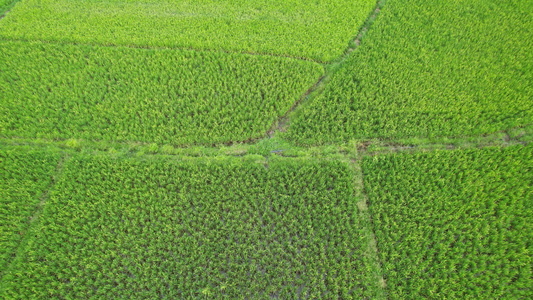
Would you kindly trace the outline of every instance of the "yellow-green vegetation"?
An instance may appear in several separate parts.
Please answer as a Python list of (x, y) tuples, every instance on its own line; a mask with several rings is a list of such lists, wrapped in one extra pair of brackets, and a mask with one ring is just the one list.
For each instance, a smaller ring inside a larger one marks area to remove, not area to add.
[(533, 17), (533, 2), (521, 0), (502, 1), (496, 0), (475, 0), (471, 1), (455, 0), (388, 0), (371, 28), (348, 60), (331, 79), (324, 92), (300, 112), (289, 128), (287, 137), (304, 145), (347, 141), (352, 139), (424, 137), (461, 136), (486, 134), (533, 123)]
[(533, 4), (531, 0), (231, 0), (0, 0), (0, 299), (529, 299), (533, 299)]
[(390, 299), (463, 299), (474, 298), (497, 299), (529, 299), (533, 296), (533, 147), (519, 145), (501, 149), (491, 148), (409, 154), (384, 155), (365, 158), (363, 163), (365, 187), (368, 195), (379, 250)]
[(300, 297), (357, 299), (372, 297), (374, 292), (368, 284), (365, 261), (366, 240), (361, 234), (356, 204), (354, 200), (353, 175), (348, 165), (338, 161), (304, 160), (272, 157), (266, 166), (256, 157), (176, 160), (163, 158), (147, 160), (86, 156), (74, 157), (65, 163), (61, 177), (51, 191), (37, 226), (29, 233), (32, 238), (4, 277), (0, 292), (8, 297), (88, 299), (93, 298), (161, 298), (180, 299), (201, 298), (267, 298), (294, 299)]
[(24, 235), (39, 204), (43, 199), (52, 179), (53, 174), (59, 161), (59, 155), (37, 150), (24, 150), (16, 149), (8, 150), (0, 149), (0, 275), (8, 264), (10, 263), (17, 248)]
[(285, 55), (323, 61), (329, 61), (342, 54), (351, 38), (355, 35), (375, 4), (375, 0), (337, 0), (333, 1), (313, 0), (287, 0), (283, 1), (263, 0), (216, 1), (212, 0), (142, 0), (113, 0), (109, 1), (93, 0), (82, 1), (62, 0), (25, 0), (18, 4), (0, 25), (0, 35), (7, 38), (114, 45), (130, 45), (150, 47), (172, 47), (202, 49), (219, 49), (230, 51)]
[(0, 136), (11, 137), (61, 139), (80, 138), (90, 140), (154, 142), (160, 144), (184, 145), (197, 144), (213, 144), (248, 140), (263, 137), (275, 121), (289, 110), (295, 101), (316, 82), (323, 72), (322, 66), (312, 62), (277, 57), (182, 50), (155, 50), (120, 47), (103, 47), (0, 41)]

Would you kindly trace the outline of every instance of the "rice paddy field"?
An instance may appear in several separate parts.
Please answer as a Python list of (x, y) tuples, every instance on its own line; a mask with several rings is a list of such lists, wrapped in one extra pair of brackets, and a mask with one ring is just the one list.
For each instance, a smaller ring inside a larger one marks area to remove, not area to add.
[(533, 2), (525, 0), (354, 0), (243, 0), (233, 1), (143, 0), (0, 0), (0, 299), (533, 299), (533, 24)]

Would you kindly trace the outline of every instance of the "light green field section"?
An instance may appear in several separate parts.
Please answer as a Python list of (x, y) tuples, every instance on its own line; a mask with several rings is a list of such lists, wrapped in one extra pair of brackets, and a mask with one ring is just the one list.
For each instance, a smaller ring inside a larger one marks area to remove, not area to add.
[(32, 238), (1, 282), (1, 293), (7, 297), (50, 298), (152, 298), (183, 299), (187, 298), (232, 299), (242, 298), (265, 299), (276, 297), (283, 299), (310, 298), (354, 298), (371, 297), (373, 292), (369, 284), (365, 252), (367, 241), (361, 232), (353, 185), (354, 176), (345, 162), (287, 159), (272, 157), (266, 166), (263, 157), (176, 160), (171, 157), (143, 161), (127, 159), (92, 156), (73, 158), (66, 163), (61, 178), (56, 184), (32, 233)]
[(322, 66), (312, 62), (277, 57), (182, 50), (152, 50), (121, 47), (101, 47), (0, 41), (0, 136), (10, 138), (81, 139), (107, 141), (135, 141), (177, 145), (212, 144), (248, 140), (265, 136), (270, 127), (316, 82), (323, 72)]
[(411, 137), (454, 137), (486, 134), (533, 123), (533, 15), (533, 2), (526, 0), (499, 1), (495, 0), (410, 0), (406, 1), (390, 0), (385, 5), (358, 47), (343, 67), (335, 74), (322, 94), (302, 110), (290, 127), (287, 137), (302, 144), (321, 144), (359, 139), (379, 138), (392, 139)]
[(43, 151), (34, 150), (22, 151), (5, 150), (0, 148), (0, 274), (4, 271), (6, 267), (11, 261), (20, 242), (23, 238), (30, 223), (32, 217), (45, 192), (49, 187), (52, 176), (59, 160), (59, 155), (47, 153)]
[(501, 149), (493, 148), (433, 152), (429, 153), (387, 155), (365, 158), (363, 165), (365, 186), (369, 198), (379, 253), (382, 263), (390, 299), (531, 299), (533, 294), (533, 146), (519, 145)]
[(248, 52), (307, 58), (319, 61), (329, 61), (342, 54), (351, 38), (355, 35), (375, 4), (375, 0), (338, 0), (334, 1), (298, 0), (280, 1), (266, 0), (252, 1), (248, 0), (230, 1), (197, 0), (193, 1), (173, 0), (156, 1), (152, 0), (141, 1), (57, 0), (26, 0), (19, 3), (0, 24), (0, 36), (8, 38), (83, 43), (109, 45), (130, 45), (152, 47), (170, 47), (202, 49), (215, 49), (242, 52)]

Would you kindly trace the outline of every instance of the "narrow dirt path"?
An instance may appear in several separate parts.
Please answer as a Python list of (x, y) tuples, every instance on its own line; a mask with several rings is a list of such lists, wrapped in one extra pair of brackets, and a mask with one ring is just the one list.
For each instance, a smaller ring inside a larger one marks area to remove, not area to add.
[(33, 228), (36, 225), (40, 215), (49, 197), (49, 193), (54, 187), (60, 177), (61, 176), (64, 164), (68, 159), (70, 155), (66, 154), (59, 159), (55, 169), (51, 176), (51, 180), (49, 185), (47, 189), (43, 192), (39, 199), (39, 203), (36, 205), (32, 214), (29, 218), (29, 223), (25, 231), (22, 235), (23, 237), (18, 245), (11, 254), (12, 259), (6, 266), (4, 270), (0, 271), (0, 282), (1, 282), (5, 274), (10, 271), (13, 264), (16, 260), (18, 255), (23, 248), (26, 243)]
[(356, 35), (349, 44), (347, 48), (342, 55), (332, 62), (330, 63), (323, 64), (325, 68), (326, 72), (315, 84), (315, 85), (302, 96), (285, 115), (280, 118), (267, 133), (267, 139), (273, 136), (278, 132), (285, 132), (290, 123), (290, 120), (297, 110), (301, 108), (306, 103), (320, 95), (331, 78), (345, 63), (351, 54), (361, 43), (361, 41), (372, 25), (379, 14), (382, 8), (385, 4), (387, 0), (378, 0), (375, 7), (371, 12)]
[(364, 181), (361, 163), (362, 156), (358, 154), (357, 158), (350, 158), (350, 165), (355, 175), (354, 188), (356, 195), (359, 219), (363, 228), (363, 234), (368, 242), (365, 250), (366, 259), (370, 266), (371, 270), (371, 274), (368, 274), (370, 283), (371, 282), (375, 285), (371, 288), (375, 291), (374, 299), (387, 299), (386, 294), (386, 281), (383, 275), (382, 263), (379, 257), (379, 252), (378, 245), (373, 226), (372, 217), (368, 209), (368, 199), (364, 187)]

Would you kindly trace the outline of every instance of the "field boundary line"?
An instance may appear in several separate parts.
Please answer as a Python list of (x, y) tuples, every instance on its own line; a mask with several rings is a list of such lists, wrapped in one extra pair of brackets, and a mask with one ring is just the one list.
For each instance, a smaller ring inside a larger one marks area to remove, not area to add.
[(5, 13), (0, 14), (0, 21), (3, 19), (10, 10), (9, 9), (4, 12)]
[(364, 145), (360, 148), (364, 155), (372, 157), (377, 155), (397, 153), (412, 153), (427, 152), (441, 150), (458, 150), (475, 149), (479, 149), (491, 147), (496, 147), (503, 148), (512, 146), (517, 145), (525, 145), (530, 142), (516, 141), (504, 143), (472, 144), (465, 146), (450, 144), (436, 144), (416, 145), (412, 146), (408, 145), (402, 145), (394, 146), (394, 145), (382, 147), (378, 150), (374, 150), (368, 151), (364, 149)]
[(289, 110), (276, 121), (267, 132), (267, 138), (271, 138), (275, 134), (277, 130), (284, 127), (288, 120), (288, 116), (302, 103), (308, 99), (313, 92), (317, 90), (317, 89), (325, 78), (327, 74), (323, 74), (317, 81), (295, 102), (293, 104)]
[(409, 152), (415, 152), (441, 150), (447, 150), (492, 147), (506, 147), (519, 144), (524, 145), (533, 142), (533, 124), (526, 124), (491, 133), (465, 136), (453, 136), (423, 137), (415, 136), (395, 139), (365, 138), (339, 142), (334, 142), (315, 145), (311, 144), (306, 145), (294, 144), (294, 147), (303, 149), (336, 147), (344, 147), (349, 144), (360, 152), (367, 156), (372, 156), (384, 153)]
[(215, 52), (228, 54), (273, 57), (305, 61), (322, 65), (327, 64), (327, 62), (320, 61), (305, 57), (301, 57), (288, 55), (267, 53), (232, 50), (216, 49), (209, 48), (201, 49), (190, 47), (181, 47), (159, 46), (126, 45), (103, 44), (95, 43), (85, 43), (65, 41), (58, 41), (39, 39), (26, 39), (22, 38), (0, 37), (0, 41), (7, 41), (31, 43), (31, 42), (60, 45), (66, 45), (84, 47), (122, 48), (146, 50), (193, 51), (196, 52)]
[[(244, 142), (236, 142), (212, 145), (183, 145), (159, 144), (135, 141), (97, 141), (78, 139), (45, 139), (39, 138), (5, 137), (0, 136), (0, 147), (16, 147), (53, 148), (57, 151), (88, 152), (95, 152), (112, 154), (119, 152), (125, 154), (180, 156), (188, 157), (211, 156), (243, 156), (251, 154), (257, 154), (257, 146), (270, 138), (277, 139), (284, 144), (281, 151), (278, 146), (272, 146), (269, 151), (275, 151), (275, 155), (292, 156), (290, 151), (300, 151), (302, 157), (308, 154), (326, 156), (330, 153), (343, 153), (347, 149), (356, 149), (360, 155), (373, 156), (381, 154), (405, 152), (410, 153), (432, 151), (492, 147), (504, 147), (521, 144), (525, 145), (533, 141), (533, 127), (519, 127), (483, 136), (457, 137), (449, 137), (430, 139), (423, 139), (417, 138), (398, 140), (353, 140), (346, 142), (315, 146), (311, 145), (305, 146), (295, 144), (277, 137), (270, 137)], [(151, 147), (155, 144), (156, 151)]]
[(362, 25), (357, 32), (356, 36), (352, 38), (348, 46), (340, 57), (328, 63), (324, 63), (326, 71), (323, 77), (317, 82), (313, 88), (302, 96), (300, 101), (295, 103), (291, 109), (273, 125), (273, 128), (267, 134), (267, 138), (272, 137), (276, 132), (285, 132), (290, 124), (290, 120), (304, 107), (306, 103), (310, 103), (314, 99), (321, 95), (325, 89), (325, 87), (332, 77), (343, 66), (350, 56), (353, 51), (361, 44), (361, 41), (371, 27), (387, 0), (377, 0), (376, 4)]
[(18, 258), (19, 254), (23, 249), (29, 238), (29, 234), (32, 232), (33, 228), (38, 222), (39, 218), (48, 199), (51, 191), (61, 176), (65, 162), (69, 159), (69, 154), (63, 154), (58, 160), (57, 164), (54, 171), (51, 176), (50, 183), (46, 189), (43, 192), (39, 198), (39, 202), (35, 206), (31, 215), (28, 221), (29, 223), (18, 245), (11, 253), (11, 259), (6, 265), (5, 269), (0, 272), (0, 286), (2, 285), (3, 279), (6, 274), (11, 270), (12, 266)]
[(433, 141), (429, 141), (422, 139), (413, 138), (414, 140), (410, 142), (409, 139), (370, 141), (359, 143), (357, 147), (359, 151), (363, 152), (365, 156), (372, 156), (389, 153), (410, 152), (423, 152), (439, 150), (471, 149), (474, 148), (499, 147), (507, 147), (520, 144), (525, 145), (533, 141), (533, 127), (527, 125), (524, 127), (518, 127), (509, 129), (486, 135), (481, 135), (462, 137), (447, 137), (437, 138)]
[(349, 162), (350, 167), (354, 173), (354, 191), (356, 196), (359, 219), (364, 232), (365, 237), (367, 241), (366, 249), (363, 251), (367, 257), (367, 261), (370, 265), (370, 274), (368, 274), (372, 283), (374, 284), (372, 288), (375, 292), (373, 299), (387, 299), (386, 292), (386, 280), (384, 279), (383, 268), (383, 264), (380, 258), (378, 244), (373, 225), (372, 216), (369, 210), (368, 196), (367, 196), (364, 185), (364, 177), (362, 167), (362, 154), (357, 153), (355, 158), (349, 158)]
[(341, 56), (336, 59), (333, 63), (341, 63), (347, 60), (350, 54), (360, 45), (363, 38), (369, 30), (377, 17), (388, 0), (377, 0), (375, 6), (365, 20), (357, 32), (356, 36), (352, 38), (350, 44)]

